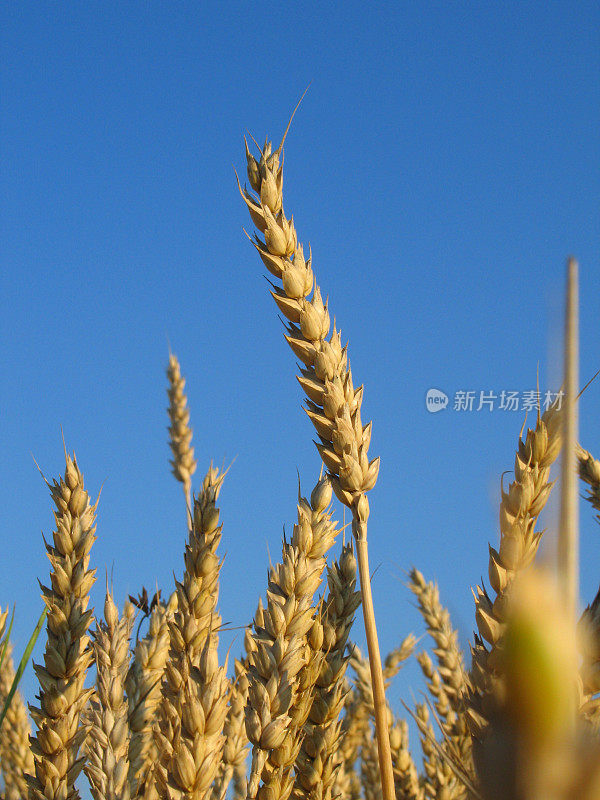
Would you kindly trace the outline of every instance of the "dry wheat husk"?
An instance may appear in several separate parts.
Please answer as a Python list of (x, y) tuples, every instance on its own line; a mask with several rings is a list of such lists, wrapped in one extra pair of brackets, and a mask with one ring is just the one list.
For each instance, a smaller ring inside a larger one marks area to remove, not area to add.
[[(33, 773), (34, 766), (33, 757), (29, 745), (30, 725), (25, 705), (20, 691), (17, 689), (7, 710), (0, 735), (0, 769), (4, 783), (4, 800), (20, 800), (27, 795), (26, 774)], [(2, 708), (11, 688), (15, 673), (12, 657), (12, 646), (7, 642), (7, 648), (0, 672), (0, 708)], [(2, 620), (6, 620), (7, 612), (0, 613), (0, 629), (4, 627)]]
[(132, 798), (147, 800), (158, 800), (154, 775), (158, 752), (154, 739), (153, 728), (157, 721), (157, 711), (161, 698), (161, 686), (169, 650), (169, 622), (177, 607), (177, 594), (174, 592), (166, 605), (158, 603), (150, 613), (148, 632), (135, 646), (134, 655), (126, 679), (126, 690), (128, 701), (128, 719), (130, 731), (128, 781)]
[(134, 617), (134, 607), (128, 602), (120, 619), (112, 594), (107, 587), (104, 606), (104, 621), (99, 621), (93, 631), (93, 650), (97, 673), (96, 682), (96, 693), (86, 710), (86, 721), (89, 726), (89, 733), (85, 746), (87, 761), (84, 770), (88, 778), (94, 800), (130, 800), (130, 788), (127, 781), (129, 762), (128, 758), (129, 740), (128, 711), (125, 695), (125, 685), (129, 662), (129, 646)]
[(170, 624), (170, 646), (163, 684), (159, 727), (154, 734), (160, 753), (156, 780), (160, 797), (174, 800), (202, 800), (208, 796), (220, 762), (224, 743), (223, 728), (226, 718), (229, 689), (225, 666), (219, 666), (217, 653), (220, 618), (216, 609), (218, 597), (220, 562), (216, 551), (221, 538), (222, 527), (219, 523), (219, 509), (215, 506), (225, 475), (211, 465), (198, 496), (194, 501), (193, 522), (184, 556), (185, 569), (182, 582), (177, 582), (178, 608)]
[(296, 776), (292, 795), (295, 799), (332, 800), (336, 775), (342, 763), (342, 757), (338, 750), (341, 731), (340, 713), (343, 707), (346, 692), (345, 679), (347, 658), (345, 654), (346, 647), (355, 612), (360, 604), (360, 593), (356, 591), (357, 567), (352, 545), (345, 545), (339, 560), (328, 569), (328, 591), (322, 610), (323, 639), (320, 648), (323, 655), (321, 669), (317, 680), (309, 716), (304, 726), (304, 734), (299, 755), (296, 761)]
[(313, 597), (319, 586), (325, 563), (325, 554), (333, 543), (337, 530), (329, 509), (332, 493), (330, 481), (323, 477), (312, 492), (310, 500), (298, 497), (298, 521), (294, 528), (291, 542), (284, 542), (281, 563), (270, 569), (266, 608), (260, 608), (254, 623), (253, 641), (248, 646), (249, 701), (246, 708), (246, 731), (252, 746), (252, 760), (246, 796), (260, 800), (287, 800), (293, 788), (293, 767), (300, 750), (304, 724), (311, 710), (313, 691), (322, 663), (323, 628), (313, 604)]
[(94, 582), (94, 571), (89, 569), (90, 550), (95, 539), (95, 519), (96, 505), (91, 506), (76, 459), (66, 455), (65, 477), (48, 485), (56, 507), (55, 515), (56, 529), (53, 533), (53, 545), (45, 544), (51, 566), (51, 586), (42, 586), (42, 596), (47, 608), (47, 641), (44, 654), (44, 665), (33, 665), (40, 684), (39, 707), (29, 706), (37, 730), (30, 740), (35, 763), (34, 774), (27, 776), (30, 800), (76, 800), (80, 795), (74, 784), (86, 760), (78, 754), (86, 735), (86, 728), (79, 725), (81, 712), (94, 690), (84, 688), (85, 676), (93, 658), (87, 633), (94, 612), (88, 608), (89, 592)]
[(172, 471), (175, 478), (183, 484), (184, 492), (188, 509), (191, 504), (191, 478), (197, 468), (197, 462), (194, 458), (194, 450), (191, 445), (192, 437), (192, 430), (190, 426), (190, 413), (187, 407), (187, 398), (184, 391), (185, 387), (185, 380), (182, 376), (179, 362), (175, 354), (170, 354), (167, 370), (168, 386), (167, 392), (169, 400), (168, 413), (170, 422), (169, 431), (169, 443), (173, 456), (171, 461)]
[(478, 632), (472, 650), (472, 665), (470, 677), (469, 707), (467, 711), (467, 721), (473, 737), (480, 740), (486, 731), (491, 695), (499, 690), (495, 685), (501, 678), (501, 670), (496, 662), (497, 648), (504, 630), (504, 612), (508, 588), (516, 575), (533, 563), (543, 532), (535, 529), (538, 518), (547, 500), (553, 485), (549, 478), (550, 468), (561, 448), (561, 415), (556, 406), (552, 406), (541, 416), (538, 411), (535, 429), (528, 429), (525, 439), (519, 438), (515, 461), (515, 478), (506, 493), (503, 487), (500, 508), (500, 544), (497, 551), (490, 546), (489, 579), (497, 598), (492, 599), (486, 589), (478, 586), (475, 601)]

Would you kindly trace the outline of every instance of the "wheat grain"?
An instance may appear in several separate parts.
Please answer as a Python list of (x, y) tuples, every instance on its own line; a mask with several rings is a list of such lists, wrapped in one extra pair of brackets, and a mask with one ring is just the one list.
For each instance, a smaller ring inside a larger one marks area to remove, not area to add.
[[(18, 689), (14, 694), (5, 716), (0, 737), (0, 768), (4, 782), (4, 800), (21, 800), (27, 793), (26, 774), (32, 774), (34, 767), (33, 758), (29, 745), (30, 725), (21, 693)], [(4, 705), (12, 685), (15, 674), (11, 651), (11, 645), (7, 642), (7, 649), (0, 670), (0, 709)], [(7, 611), (0, 615), (0, 630), (4, 627)]]
[(35, 774), (27, 776), (30, 800), (75, 800), (80, 797), (75, 782), (86, 760), (79, 756), (79, 749), (86, 735), (86, 729), (79, 726), (80, 715), (93, 690), (84, 688), (86, 674), (92, 658), (87, 632), (94, 612), (88, 608), (89, 592), (94, 582), (94, 572), (89, 569), (90, 551), (94, 541), (96, 505), (92, 506), (76, 461), (65, 453), (66, 465), (64, 477), (48, 485), (56, 508), (55, 515), (56, 529), (53, 534), (53, 545), (45, 544), (51, 566), (51, 587), (42, 586), (42, 596), (47, 609), (47, 641), (44, 654), (44, 665), (33, 664), (40, 683), (39, 707), (29, 706), (37, 731), (30, 740), (35, 763)]
[(99, 620), (93, 632), (93, 649), (97, 672), (96, 685), (96, 695), (91, 699), (86, 716), (89, 727), (89, 733), (85, 748), (87, 762), (85, 768), (94, 800), (130, 800), (130, 788), (127, 781), (129, 734), (127, 703), (124, 696), (129, 657), (129, 644), (134, 618), (133, 606), (128, 602), (120, 620), (118, 611), (107, 585), (104, 607), (104, 622)]

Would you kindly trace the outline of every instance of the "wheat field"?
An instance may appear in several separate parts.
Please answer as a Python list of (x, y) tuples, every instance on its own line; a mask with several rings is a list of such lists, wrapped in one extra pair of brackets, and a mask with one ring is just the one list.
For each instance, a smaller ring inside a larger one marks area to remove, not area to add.
[[(5, 710), (0, 737), (0, 761), (4, 800), (75, 800), (86, 782), (95, 800), (146, 798), (165, 800), (333, 800), (473, 800), (593, 800), (600, 797), (600, 600), (590, 597), (583, 616), (578, 613), (578, 492), (585, 491), (587, 513), (600, 512), (600, 463), (578, 440), (577, 263), (569, 259), (565, 323), (564, 397), (515, 431), (515, 461), (500, 497), (498, 539), (490, 543), (485, 579), (474, 588), (474, 636), (467, 652), (425, 564), (410, 569), (405, 580), (422, 617), (422, 640), (408, 630), (390, 653), (380, 653), (368, 558), (370, 495), (377, 482), (381, 459), (370, 451), (372, 424), (360, 415), (371, 390), (350, 369), (351, 346), (337, 329), (324, 269), (316, 270), (302, 227), (286, 207), (283, 166), (286, 131), (278, 145), (246, 138), (244, 171), (236, 183), (250, 220), (248, 249), (258, 271), (267, 269), (270, 295), (281, 318), (304, 401), (307, 435), (313, 436), (319, 465), (308, 487), (299, 482), (295, 522), (269, 557), (266, 584), (253, 600), (255, 614), (225, 654), (218, 641), (228, 626), (220, 611), (220, 599), (229, 590), (221, 575), (230, 535), (221, 520), (222, 488), (235, 479), (235, 466), (199, 465), (201, 448), (194, 439), (183, 368), (171, 351), (166, 372), (168, 438), (173, 476), (181, 484), (179, 557), (173, 583), (116, 598), (106, 567), (93, 559), (101, 533), (102, 505), (86, 486), (83, 464), (65, 447), (65, 466), (56, 478), (44, 478), (53, 505), (54, 527), (44, 540), (51, 573), (40, 577), (46, 617), (40, 639), (44, 651), (33, 662), (39, 688), (36, 699), (8, 693), (17, 684), (7, 605), (3, 606), (0, 694)], [(418, 663), (427, 693), (398, 711), (385, 694), (396, 675), (409, 661)], [(552, 494), (559, 494), (558, 555), (553, 571), (536, 559), (544, 531), (538, 519)], [(90, 606), (90, 590), (102, 582), (104, 606)], [(365, 652), (355, 644), (359, 619), (365, 627)]]

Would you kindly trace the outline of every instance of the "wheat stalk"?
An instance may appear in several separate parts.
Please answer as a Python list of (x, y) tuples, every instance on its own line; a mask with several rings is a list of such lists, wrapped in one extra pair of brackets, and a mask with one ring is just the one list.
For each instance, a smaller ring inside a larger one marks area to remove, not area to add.
[(393, 775), (386, 718), (384, 686), (371, 591), (367, 543), (367, 525), (369, 506), (366, 494), (376, 483), (379, 467), (379, 457), (369, 461), (368, 451), (371, 435), (371, 424), (363, 426), (361, 419), (362, 387), (354, 389), (351, 372), (347, 365), (346, 348), (341, 346), (341, 334), (334, 328), (328, 340), (330, 320), (327, 304), (323, 302), (319, 287), (315, 283), (312, 298), (308, 299), (314, 284), (310, 258), (305, 260), (302, 245), (298, 244), (293, 218), (287, 219), (283, 210), (283, 141), (274, 153), (269, 142), (264, 143), (259, 162), (251, 155), (246, 144), (247, 174), (257, 199), (240, 186), (240, 191), (255, 225), (264, 236), (264, 241), (257, 236), (253, 242), (267, 269), (281, 281), (281, 288), (274, 287), (272, 295), (279, 309), (289, 321), (286, 338), (294, 353), (305, 365), (299, 380), (307, 396), (306, 411), (314, 425), (320, 440), (316, 445), (329, 473), (334, 490), (339, 499), (351, 509), (353, 516), (352, 529), (356, 540), (363, 608), (374, 694), (377, 739), (384, 800), (394, 800)]
[(99, 620), (93, 632), (93, 651), (97, 669), (96, 696), (92, 698), (85, 718), (89, 725), (89, 734), (85, 747), (87, 762), (85, 768), (94, 800), (130, 800), (130, 788), (127, 780), (129, 763), (128, 758), (129, 737), (128, 712), (125, 696), (125, 685), (129, 659), (129, 644), (134, 618), (133, 606), (128, 601), (121, 619), (107, 584), (104, 608), (104, 622)]
[(89, 569), (90, 550), (95, 539), (95, 516), (97, 503), (92, 507), (76, 460), (65, 453), (66, 465), (64, 477), (48, 486), (57, 509), (54, 513), (56, 525), (52, 545), (46, 543), (47, 554), (51, 564), (50, 587), (42, 586), (42, 597), (47, 609), (47, 639), (43, 665), (33, 664), (40, 683), (39, 707), (29, 706), (37, 731), (30, 739), (35, 763), (35, 774), (27, 776), (30, 800), (75, 800), (80, 797), (75, 782), (84, 764), (85, 758), (79, 756), (79, 749), (86, 736), (86, 728), (79, 726), (81, 712), (94, 690), (84, 688), (86, 674), (92, 660), (92, 654), (87, 633), (94, 612), (88, 608), (89, 592), (94, 582), (94, 572)]
[[(29, 745), (30, 725), (21, 693), (18, 689), (14, 694), (5, 716), (0, 737), (0, 767), (4, 783), (4, 800), (20, 800), (27, 795), (27, 782), (25, 776), (32, 773), (34, 768), (33, 758)], [(7, 647), (0, 670), (0, 708), (4, 705), (11, 688), (15, 674), (10, 642), (7, 642)], [(7, 615), (7, 610), (0, 615), (0, 629), (4, 627)]]

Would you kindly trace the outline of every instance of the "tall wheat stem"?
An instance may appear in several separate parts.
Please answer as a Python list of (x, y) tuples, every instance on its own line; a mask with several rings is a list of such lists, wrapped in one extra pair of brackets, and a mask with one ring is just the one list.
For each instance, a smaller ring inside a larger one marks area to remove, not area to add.
[(372, 683), (374, 706), (374, 712), (383, 798), (394, 800), (395, 796), (394, 780), (388, 729), (385, 693), (381, 660), (372, 598), (366, 533), (368, 528), (365, 521), (360, 528), (360, 537), (356, 537), (357, 551), (357, 558), (359, 569), (363, 613), (368, 649)]
[(564, 381), (565, 385), (564, 412), (562, 417), (563, 429), (563, 451), (562, 456), (560, 521), (558, 551), (558, 569), (563, 591), (563, 600), (574, 625), (576, 619), (578, 596), (578, 583), (579, 553), (578, 530), (579, 515), (578, 509), (577, 474), (578, 413), (577, 404), (578, 382), (578, 264), (574, 258), (569, 258), (567, 268), (567, 287), (564, 352)]

